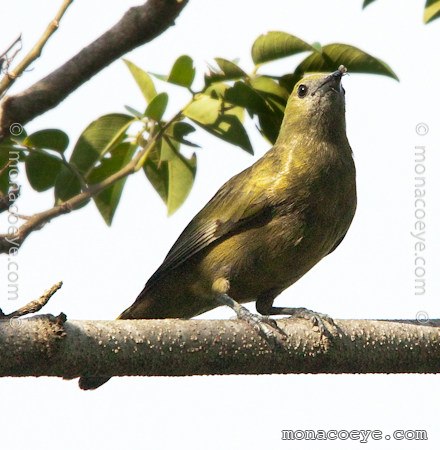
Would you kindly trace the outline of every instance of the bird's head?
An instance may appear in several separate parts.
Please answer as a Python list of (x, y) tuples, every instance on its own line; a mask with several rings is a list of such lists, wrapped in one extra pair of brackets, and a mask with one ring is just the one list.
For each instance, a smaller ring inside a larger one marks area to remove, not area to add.
[(295, 133), (303, 133), (326, 136), (341, 132), (345, 132), (345, 91), (341, 84), (341, 80), (347, 69), (341, 65), (338, 70), (330, 74), (324, 74), (320, 73), (308, 75), (297, 82), (288, 100), (286, 107), (284, 120), (280, 132), (280, 139), (286, 130), (288, 134)]

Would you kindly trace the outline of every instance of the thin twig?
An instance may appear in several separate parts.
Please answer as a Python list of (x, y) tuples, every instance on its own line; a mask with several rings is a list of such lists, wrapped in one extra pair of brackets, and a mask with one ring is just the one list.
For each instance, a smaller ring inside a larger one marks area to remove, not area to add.
[(80, 86), (121, 56), (139, 46), (154, 39), (175, 23), (176, 18), (187, 4), (189, 0), (149, 0), (142, 5), (130, 8), (124, 15), (121, 20), (101, 36), (60, 67), (22, 92), (9, 96), (5, 96), (0, 103), (0, 141), (10, 134), (10, 126), (15, 123), (23, 125), (57, 105)]
[(6, 315), (0, 310), (0, 319), (8, 319), (21, 317), (30, 314), (40, 311), (48, 302), (53, 295), (62, 287), (63, 282), (58, 282), (49, 289), (44, 292), (39, 298), (30, 302), (26, 305), (11, 313)]
[(11, 159), (10, 161), (9, 159), (4, 166), (0, 168), (0, 178), (3, 174), (8, 168), (12, 163)]
[(53, 218), (69, 213), (80, 205), (114, 184), (118, 181), (142, 169), (151, 152), (154, 148), (156, 144), (170, 126), (181, 118), (182, 112), (187, 106), (187, 105), (181, 109), (154, 134), (150, 134), (144, 147), (134, 158), (121, 169), (104, 180), (96, 184), (87, 186), (83, 191), (66, 201), (47, 210), (28, 217), (28, 220), (20, 227), (16, 233), (0, 234), (0, 253), (7, 253), (12, 248), (18, 249), (29, 234), (44, 227)]
[(121, 179), (135, 172), (135, 165), (139, 158), (144, 152), (143, 150), (125, 166), (120, 170), (101, 182), (94, 185), (89, 186), (87, 190), (80, 193), (68, 200), (47, 210), (34, 215), (20, 227), (16, 233), (12, 234), (4, 234), (0, 235), (0, 253), (7, 253), (11, 247), (19, 248), (30, 233), (41, 228), (52, 219), (61, 215), (69, 213), (79, 205), (112, 185)]
[(68, 162), (67, 158), (65, 157), (64, 153), (61, 153), (61, 158), (62, 162), (65, 166), (67, 168), (76, 176), (79, 181), (81, 188), (83, 191), (87, 189), (87, 183), (85, 178), (81, 172), (77, 169), (76, 165), (72, 163), (72, 164)]
[[(41, 228), (52, 219), (61, 215), (69, 213), (80, 205), (114, 184), (118, 181), (134, 173), (142, 168), (143, 164), (139, 164), (139, 162), (145, 162), (156, 143), (166, 128), (164, 128), (149, 139), (146, 146), (124, 167), (104, 180), (96, 184), (88, 186), (86, 190), (76, 195), (70, 199), (45, 211), (36, 214), (32, 216), (20, 227), (16, 233), (0, 234), (0, 253), (6, 253), (12, 248), (18, 248), (30, 233)], [(179, 116), (180, 112), (171, 119), (172, 121)]]
[(34, 46), (12, 71), (8, 71), (0, 82), (0, 95), (4, 93), (27, 68), (40, 56), (45, 45), (54, 32), (58, 29), (59, 23), (68, 8), (73, 1), (74, 0), (64, 0), (62, 5), (53, 20), (49, 24), (40, 38)]
[(2, 58), (6, 56), (17, 43), (21, 41), (22, 37), (21, 33), (8, 48), (1, 54), (0, 53), (0, 58)]
[(25, 221), (29, 220), (32, 216), (21, 214), (14, 212), (15, 213), (10, 213), (15, 217), (16, 217), (21, 220), (25, 220)]
[(10, 57), (8, 54), (13, 48), (17, 43), (21, 43), (21, 33), (8, 48), (1, 54), (0, 55), (0, 70), (3, 71), (8, 69), (10, 64), (21, 49), (21, 44), (20, 47), (19, 48), (15, 50), (13, 54)]

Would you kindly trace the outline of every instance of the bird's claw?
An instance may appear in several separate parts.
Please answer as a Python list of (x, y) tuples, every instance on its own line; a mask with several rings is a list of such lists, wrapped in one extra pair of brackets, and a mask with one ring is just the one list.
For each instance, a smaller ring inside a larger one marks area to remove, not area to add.
[(277, 322), (273, 319), (267, 316), (263, 316), (256, 314), (251, 313), (250, 311), (243, 307), (237, 314), (237, 318), (245, 321), (249, 324), (267, 341), (271, 348), (284, 345), (283, 341), (285, 340), (287, 336), (285, 332), (279, 328)]
[(310, 321), (314, 330), (320, 333), (321, 338), (331, 339), (333, 335), (325, 323), (326, 322), (332, 327), (336, 327), (334, 320), (330, 316), (326, 314), (319, 313), (305, 308), (297, 308), (295, 312), (289, 317), (294, 318), (299, 318), (304, 319)]
[(224, 293), (220, 293), (216, 295), (216, 300), (221, 304), (232, 308), (236, 314), (237, 318), (245, 321), (253, 327), (259, 335), (263, 337), (267, 341), (271, 348), (274, 348), (278, 346), (284, 346), (283, 342), (287, 336), (284, 331), (279, 328), (275, 320), (274, 320), (269, 317), (251, 313), (248, 309)]

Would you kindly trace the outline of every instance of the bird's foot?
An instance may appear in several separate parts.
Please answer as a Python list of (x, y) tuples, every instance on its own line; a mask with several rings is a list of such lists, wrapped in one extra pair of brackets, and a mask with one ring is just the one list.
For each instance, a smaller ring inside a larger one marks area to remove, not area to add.
[(276, 307), (272, 306), (273, 299), (270, 298), (268, 303), (265, 298), (257, 300), (257, 309), (261, 314), (280, 315), (287, 315), (291, 318), (301, 318), (310, 321), (314, 330), (320, 333), (321, 339), (332, 339), (333, 335), (329, 328), (326, 324), (336, 328), (336, 326), (333, 320), (330, 316), (310, 310), (306, 308), (299, 307)]
[(264, 337), (272, 348), (285, 345), (282, 341), (286, 340), (286, 335), (284, 331), (279, 328), (277, 322), (273, 319), (267, 316), (263, 316), (256, 314), (251, 313), (247, 308), (242, 306), (237, 316), (238, 319), (246, 321), (250, 325), (263, 337)]
[(231, 307), (235, 312), (238, 319), (243, 320), (253, 327), (254, 330), (267, 341), (271, 348), (274, 348), (278, 346), (284, 346), (284, 342), (286, 338), (285, 332), (279, 328), (275, 320), (267, 316), (252, 313), (246, 308), (225, 294), (219, 294), (216, 299), (222, 304)]
[(326, 314), (319, 313), (305, 308), (291, 308), (289, 312), (291, 318), (299, 318), (307, 320), (311, 322), (313, 329), (320, 333), (321, 337), (322, 338), (332, 339), (332, 333), (329, 329), (326, 323), (332, 327), (336, 327), (334, 320), (330, 316)]

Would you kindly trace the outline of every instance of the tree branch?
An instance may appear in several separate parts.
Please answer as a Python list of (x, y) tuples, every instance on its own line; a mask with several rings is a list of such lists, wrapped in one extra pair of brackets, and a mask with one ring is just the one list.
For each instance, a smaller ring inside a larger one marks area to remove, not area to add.
[(74, 0), (65, 0), (54, 18), (50, 23), (43, 34), (38, 41), (30, 51), (16, 67), (14, 70), (6, 72), (4, 77), (0, 81), (0, 96), (15, 82), (16, 78), (20, 76), (32, 62), (36, 60), (41, 54), (42, 50), (49, 39), (58, 28), (60, 21), (67, 9)]
[(157, 37), (173, 24), (176, 18), (189, 0), (149, 0), (143, 5), (131, 8), (126, 12), (119, 22), (96, 40), (59, 68), (21, 93), (11, 96), (4, 97), (0, 104), (0, 139), (8, 135), (10, 126), (14, 123), (24, 124), (59, 104), (63, 100), (85, 82), (111, 63), (129, 51)]
[(151, 152), (159, 139), (172, 123), (180, 117), (182, 111), (178, 111), (156, 134), (149, 136), (143, 149), (128, 163), (121, 169), (99, 183), (87, 186), (85, 190), (66, 201), (47, 210), (27, 217), (26, 222), (17, 229), (10, 233), (4, 234), (0, 234), (0, 253), (7, 253), (11, 251), (17, 252), (19, 248), (30, 233), (42, 228), (52, 219), (68, 213), (88, 201), (93, 197), (122, 179), (138, 171), (142, 168)]
[(121, 179), (135, 172), (137, 162), (152, 149), (150, 145), (143, 150), (125, 166), (117, 172), (101, 182), (90, 186), (84, 191), (76, 195), (70, 199), (45, 211), (33, 215), (22, 225), (18, 229), (15, 233), (0, 234), (0, 253), (8, 253), (10, 249), (18, 249), (22, 244), (28, 235), (32, 232), (40, 229), (53, 218), (69, 213), (77, 207), (91, 198), (98, 193), (111, 186)]
[[(17, 54), (18, 54), (21, 49), (21, 42), (21, 38), (22, 40), (21, 33), (14, 41), (4, 52), (0, 54), (0, 72), (3, 73), (7, 70)], [(13, 48), (18, 44), (20, 44), (20, 46), (19, 47), (15, 49)], [(13, 50), (11, 49), (14, 49), (13, 53), (10, 57), (9, 53)], [(2, 91), (0, 91), (0, 97), (1, 99), (1, 95)]]
[(9, 314), (4, 314), (0, 308), (0, 319), (16, 319), (26, 315), (35, 313), (41, 310), (41, 308), (45, 306), (51, 298), (62, 286), (63, 282), (58, 282), (50, 288), (43, 293), (39, 298), (28, 303), (28, 304)]
[(73, 378), (84, 375), (116, 376), (133, 375), (156, 376), (178, 376), (220, 374), (320, 373), (440, 373), (440, 319), (422, 325), (414, 321), (335, 320), (336, 326), (331, 340), (322, 340), (306, 320), (294, 319), (278, 320), (279, 327), (288, 335), (284, 345), (273, 349), (251, 327), (239, 320), (177, 320), (65, 321), (65, 315), (57, 316), (38, 316), (15, 323), (0, 320), (0, 376), (54, 376)]

